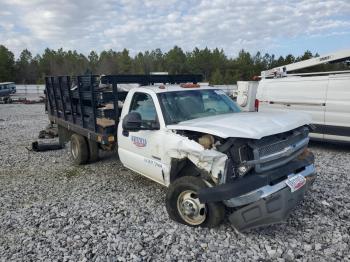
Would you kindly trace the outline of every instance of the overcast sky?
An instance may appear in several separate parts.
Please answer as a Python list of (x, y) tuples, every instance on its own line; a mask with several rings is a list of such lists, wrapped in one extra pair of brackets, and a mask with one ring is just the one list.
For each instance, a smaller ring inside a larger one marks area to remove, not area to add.
[(234, 57), (241, 48), (253, 52), (259, 50), (280, 55), (292, 54), (298, 55), (307, 49), (322, 54), (337, 50), (350, 48), (350, 0), (302, 0), (298, 1), (258, 0), (178, 0), (16, 0), (0, 0), (0, 43), (6, 46), (17, 55), (24, 47), (35, 53), (41, 53), (46, 47), (53, 48), (75, 49), (86, 54), (93, 50), (100, 51), (106, 49), (120, 50), (127, 47), (132, 53), (159, 48), (166, 52), (176, 44), (188, 52), (195, 47), (223, 48), (227, 55)]

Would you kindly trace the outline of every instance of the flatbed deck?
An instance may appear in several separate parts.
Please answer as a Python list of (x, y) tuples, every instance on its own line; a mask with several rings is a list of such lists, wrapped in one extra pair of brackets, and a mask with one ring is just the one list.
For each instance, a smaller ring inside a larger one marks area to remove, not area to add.
[(128, 91), (118, 91), (117, 84), (123, 84), (136, 83), (140, 85), (151, 85), (158, 83), (180, 84), (181, 83), (192, 82), (196, 83), (202, 80), (202, 75), (110, 75), (106, 76), (88, 75), (82, 76), (49, 76), (45, 78), (45, 90), (47, 101), (46, 108), (51, 122), (55, 123), (71, 132), (80, 134), (89, 139), (108, 146), (116, 144), (117, 129), (120, 115), (121, 107), (127, 95)]

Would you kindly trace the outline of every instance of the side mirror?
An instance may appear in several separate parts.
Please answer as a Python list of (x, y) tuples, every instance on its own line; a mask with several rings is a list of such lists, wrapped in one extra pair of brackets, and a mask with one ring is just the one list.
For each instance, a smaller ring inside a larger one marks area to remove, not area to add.
[(124, 131), (137, 131), (141, 130), (142, 119), (140, 114), (136, 112), (131, 112), (125, 116), (123, 120), (122, 126)]
[(149, 129), (154, 130), (159, 130), (160, 129), (160, 125), (158, 121), (155, 121), (151, 123), (151, 128)]

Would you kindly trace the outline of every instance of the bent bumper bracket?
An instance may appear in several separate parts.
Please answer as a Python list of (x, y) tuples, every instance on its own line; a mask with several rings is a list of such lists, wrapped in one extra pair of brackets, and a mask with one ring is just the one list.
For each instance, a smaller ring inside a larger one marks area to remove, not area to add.
[(281, 222), (286, 219), (289, 214), (300, 201), (304, 198), (304, 194), (311, 185), (314, 179), (312, 180), (308, 180), (306, 184), (300, 189), (292, 193), (289, 187), (287, 187), (269, 196), (242, 208), (239, 209), (230, 215), (229, 218), (230, 221), (236, 229), (240, 231), (244, 231), (250, 229), (261, 226), (273, 224)]

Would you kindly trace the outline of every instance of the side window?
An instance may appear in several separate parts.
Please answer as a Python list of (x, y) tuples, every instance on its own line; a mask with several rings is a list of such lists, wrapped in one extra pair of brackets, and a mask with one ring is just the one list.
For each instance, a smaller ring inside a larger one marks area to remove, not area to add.
[(155, 106), (152, 98), (149, 94), (143, 93), (135, 93), (132, 100), (130, 110), (130, 112), (138, 112), (141, 116), (143, 121), (157, 121), (157, 115)]

